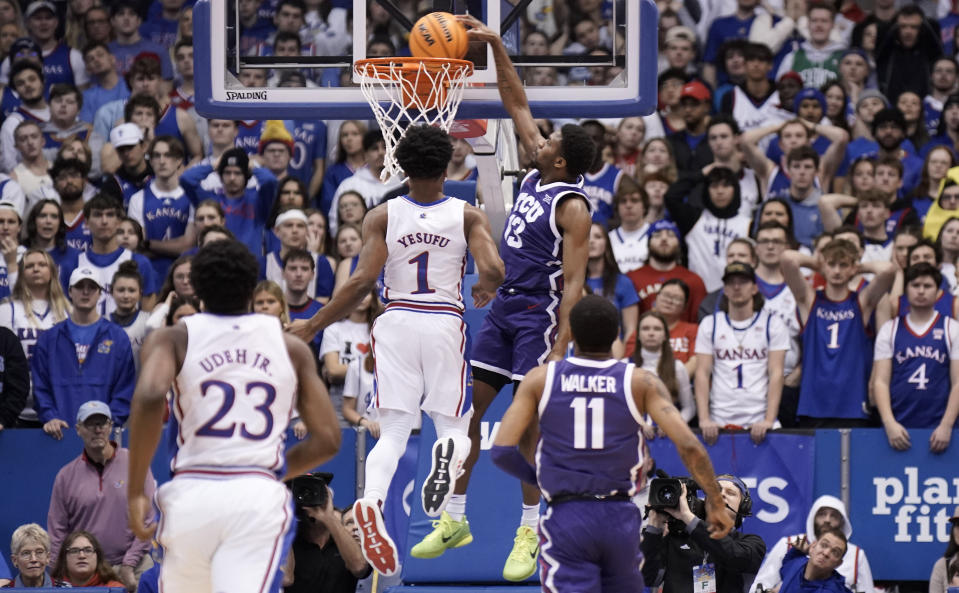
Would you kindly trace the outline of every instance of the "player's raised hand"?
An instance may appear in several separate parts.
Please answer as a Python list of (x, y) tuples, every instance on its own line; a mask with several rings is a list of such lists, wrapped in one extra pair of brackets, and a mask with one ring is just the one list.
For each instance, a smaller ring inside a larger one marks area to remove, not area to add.
[(151, 514), (152, 508), (152, 503), (146, 495), (141, 493), (132, 496), (128, 496), (128, 519), (131, 530), (138, 539), (143, 540), (148, 540), (152, 539), (156, 531), (156, 523), (146, 525), (146, 518)]
[(712, 539), (720, 539), (726, 536), (732, 528), (734, 522), (727, 511), (725, 500), (720, 495), (719, 497), (706, 497), (707, 513), (707, 529)]
[(307, 343), (311, 342), (317, 333), (312, 327), (308, 320), (302, 319), (297, 319), (286, 325), (284, 330), (298, 337)]
[(470, 41), (481, 41), (490, 43), (500, 39), (497, 34), (474, 16), (466, 14), (456, 14), (456, 19), (462, 24), (467, 27), (467, 33)]

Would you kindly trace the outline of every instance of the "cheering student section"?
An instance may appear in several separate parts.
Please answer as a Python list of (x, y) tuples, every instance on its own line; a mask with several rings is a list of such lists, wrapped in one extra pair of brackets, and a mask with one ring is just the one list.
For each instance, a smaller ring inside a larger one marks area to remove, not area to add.
[[(510, 55), (576, 56), (617, 52), (623, 42), (611, 21), (622, 0), (534, 1), (504, 38), (466, 14), (455, 17), (474, 45), (490, 46), (503, 106), (515, 125), (519, 161), (501, 235), (481, 192), (472, 206), (442, 193), (442, 180), (475, 183), (479, 174), (470, 144), (435, 130), (417, 129), (396, 154), (410, 179), (380, 179), (388, 144), (374, 120), (231, 120), (201, 117), (195, 107), (191, 0), (0, 1), (0, 336), (0, 430), (29, 429), (52, 446), (77, 431), (86, 445), (70, 471), (101, 476), (129, 464), (128, 497), (95, 505), (89, 488), (58, 479), (48, 525), (16, 516), (12, 557), (0, 560), (0, 584), (120, 583), (132, 592), (152, 555), (131, 537), (151, 535), (153, 479), (146, 466), (161, 427), (191, 426), (227, 448), (256, 450), (252, 467), (212, 455), (203, 439), (180, 435), (175, 480), (159, 485), (160, 545), (190, 537), (184, 520), (202, 509), (187, 472), (249, 472), (238, 480), (276, 479), (286, 447), (292, 471), (305, 473), (332, 455), (342, 431), (364, 431), (374, 449), (365, 462), (365, 491), (345, 510), (307, 504), (314, 522), (292, 531), (286, 489), (263, 486), (271, 520), (260, 527), (261, 553), (234, 553), (243, 571), (188, 567), (192, 550), (218, 549), (201, 538), (142, 577), (185, 592), (200, 581), (241, 591), (272, 578), (286, 556), (262, 554), (279, 536), (299, 537), (303, 562), (333, 557), (326, 543), (336, 538), (348, 590), (370, 571), (399, 575), (405, 555), (437, 564), (456, 547), (491, 547), (468, 522), (486, 503), (469, 483), (485, 442), (501, 445), (499, 463), (523, 478), (497, 501), (516, 533), (495, 551), (504, 580), (525, 581), (539, 569), (557, 575), (557, 590), (575, 590), (574, 577), (550, 553), (544, 534), (578, 504), (595, 513), (594, 488), (564, 494), (535, 480), (538, 427), (553, 422), (543, 385), (579, 406), (578, 388), (546, 373), (576, 373), (643, 378), (646, 400), (615, 380), (630, 444), (696, 429), (709, 446), (739, 430), (761, 447), (783, 429), (881, 428), (889, 450), (954, 455), (959, 409), (959, 77), (956, 3), (810, 0), (659, 3), (657, 107), (644, 117), (535, 119), (522, 89), (540, 84), (592, 84), (604, 73), (580, 66), (511, 67)], [(371, 54), (410, 56), (407, 35), (381, 4), (328, 0), (238, 0), (239, 51), (250, 56), (345, 54), (361, 34)], [(872, 575), (853, 570), (873, 541), (853, 537), (844, 505), (834, 521), (768, 546), (760, 585), (873, 591)], [(393, 475), (423, 409), (432, 416), (439, 435), (417, 503), (436, 522), (407, 543), (385, 532)], [(669, 543), (690, 535), (704, 551), (742, 533), (706, 540), (725, 529), (717, 496), (744, 501), (750, 491), (737, 477), (707, 485), (715, 515), (688, 521), (685, 536), (659, 512), (649, 533)], [(577, 356), (570, 314), (585, 294), (610, 302), (611, 347)], [(243, 69), (237, 75), (247, 86), (333, 87), (351, 83), (337, 68)], [(262, 347), (289, 386), (212, 368), (203, 347), (245, 349), (248, 366)], [(496, 442), (490, 405), (504, 407), (517, 389), (526, 405)], [(183, 403), (213, 394), (236, 405), (228, 419)], [(937, 564), (936, 583), (945, 584), (955, 563), (959, 517), (953, 517), (948, 562)], [(295, 576), (320, 582), (319, 567), (287, 563), (287, 586)], [(411, 23), (432, 10), (434, 2), (397, 2)], [(675, 565), (646, 548), (671, 593)], [(749, 587), (727, 567), (718, 569), (720, 589)], [(181, 383), (206, 366), (217, 387)], [(623, 475), (616, 496), (643, 489), (645, 482)], [(544, 490), (548, 499), (589, 496), (541, 513)], [(213, 277), (237, 283), (235, 296), (208, 285)], [(654, 392), (677, 411), (646, 411)], [(341, 476), (329, 485), (340, 496), (356, 487)], [(124, 514), (130, 501), (130, 529), (104, 521)], [(468, 252), (476, 282), (462, 282)], [(322, 409), (296, 409), (304, 394)], [(759, 570), (758, 552), (750, 553), (748, 569)], [(644, 451), (629, 463), (653, 465)]]

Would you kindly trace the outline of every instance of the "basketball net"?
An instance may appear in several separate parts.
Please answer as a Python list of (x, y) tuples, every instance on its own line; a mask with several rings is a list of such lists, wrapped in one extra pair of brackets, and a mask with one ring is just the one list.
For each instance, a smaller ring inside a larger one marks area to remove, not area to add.
[(354, 64), (354, 71), (358, 76), (362, 93), (370, 105), (383, 134), (385, 145), (384, 167), (379, 179), (384, 182), (392, 176), (403, 176), (403, 171), (394, 157), (394, 152), (409, 126), (424, 125), (437, 126), (449, 132), (462, 99), (466, 80), (473, 72), (473, 65), (470, 61), (441, 58), (412, 58), (390, 57), (359, 60)]

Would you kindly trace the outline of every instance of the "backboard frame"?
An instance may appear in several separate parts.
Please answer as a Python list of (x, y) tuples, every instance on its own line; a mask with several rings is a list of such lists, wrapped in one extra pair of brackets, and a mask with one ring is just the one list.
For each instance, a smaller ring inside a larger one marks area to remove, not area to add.
[[(248, 120), (267, 119), (369, 119), (373, 113), (358, 87), (290, 88), (248, 88), (241, 85), (227, 69), (227, 3), (236, 0), (199, 0), (194, 7), (195, 104), (198, 113), (206, 117)], [(620, 117), (646, 115), (655, 110), (657, 99), (657, 70), (658, 12), (653, 0), (631, 0), (625, 3), (627, 31), (643, 31), (645, 25), (646, 34), (626, 35), (625, 85), (621, 87), (592, 87), (579, 85), (563, 87), (525, 87), (533, 117), (553, 118)], [(469, 82), (485, 86), (468, 88), (457, 115), (462, 119), (494, 119), (507, 117), (495, 86), (495, 71), (491, 68), (478, 68)], [(353, 36), (353, 57), (344, 56), (344, 63), (366, 57), (366, 38)], [(495, 31), (502, 17), (498, 2), (490, 2), (487, 20)], [(366, 13), (361, 10), (354, 13), (354, 30), (366, 30)], [(493, 64), (492, 52), (487, 48), (487, 63)]]

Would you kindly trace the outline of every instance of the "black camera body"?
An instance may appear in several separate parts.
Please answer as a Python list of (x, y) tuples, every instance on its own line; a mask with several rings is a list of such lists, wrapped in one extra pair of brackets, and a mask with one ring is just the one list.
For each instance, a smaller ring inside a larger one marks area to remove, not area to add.
[(325, 507), (328, 500), (328, 491), (327, 486), (332, 480), (333, 474), (325, 472), (315, 472), (317, 473), (305, 474), (292, 479), (289, 484), (295, 504), (298, 508), (305, 507)]
[(686, 499), (688, 507), (694, 515), (702, 520), (706, 520), (706, 502), (695, 495), (700, 489), (696, 481), (688, 477), (658, 477), (650, 481), (649, 488), (648, 506), (653, 510), (673, 509), (678, 508), (682, 491), (682, 486), (686, 485)]

